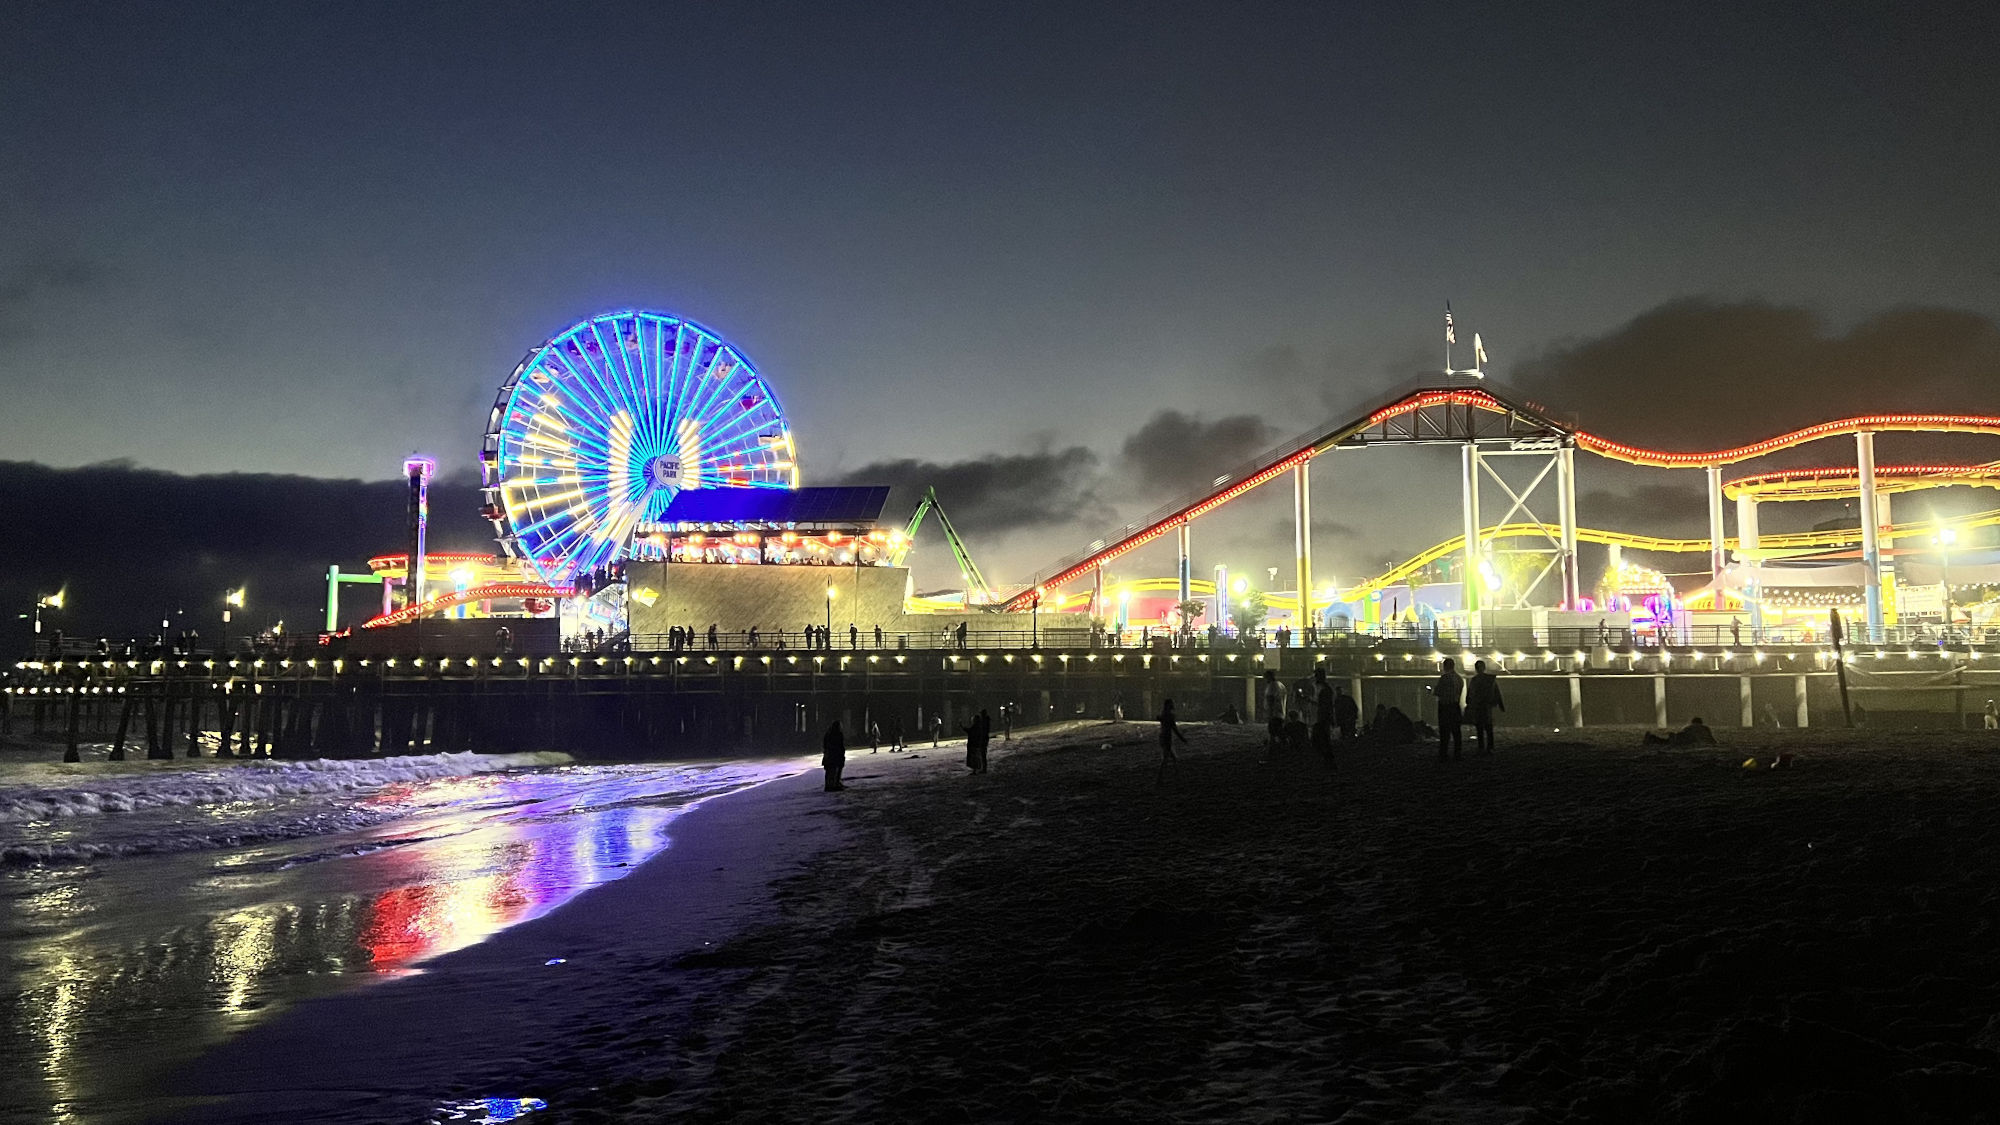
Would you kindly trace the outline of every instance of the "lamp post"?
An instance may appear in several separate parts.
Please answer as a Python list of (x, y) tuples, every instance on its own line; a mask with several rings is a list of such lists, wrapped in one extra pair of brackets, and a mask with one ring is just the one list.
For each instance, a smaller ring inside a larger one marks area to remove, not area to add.
[(1039, 649), (1038, 630), (1038, 614), (1044, 590), (1038, 586), (1031, 601), (1031, 648)]
[(837, 591), (833, 582), (830, 578), (825, 585), (826, 603), (826, 635), (828, 647), (831, 647), (831, 611), (833, 603), (837, 595)]
[(232, 618), (232, 609), (244, 607), (245, 601), (245, 588), (240, 587), (234, 590), (226, 592), (224, 599), (224, 607), (222, 611), (222, 629), (219, 655), (226, 660), (229, 652), (229, 628)]
[(1948, 571), (1950, 546), (1956, 541), (1956, 530), (1941, 523), (1932, 543), (1939, 548), (1940, 558), (1940, 589), (1943, 606), (1944, 628), (1947, 636), (1953, 624), (1953, 606), (1949, 583)]
[(58, 610), (63, 609), (66, 598), (66, 587), (50, 595), (39, 595), (36, 600), (33, 612), (33, 632), (38, 635), (41, 633), (41, 612), (43, 608)]

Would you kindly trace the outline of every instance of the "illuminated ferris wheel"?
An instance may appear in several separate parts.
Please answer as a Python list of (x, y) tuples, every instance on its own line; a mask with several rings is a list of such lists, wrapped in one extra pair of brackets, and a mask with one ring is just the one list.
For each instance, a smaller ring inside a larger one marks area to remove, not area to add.
[(525, 560), (550, 583), (565, 583), (621, 556), (637, 523), (657, 519), (681, 489), (719, 487), (797, 488), (798, 473), (792, 435), (776, 396), (740, 351), (700, 324), (662, 313), (626, 310), (580, 321), (531, 351), (498, 391), (482, 452), (486, 509), (507, 554)]

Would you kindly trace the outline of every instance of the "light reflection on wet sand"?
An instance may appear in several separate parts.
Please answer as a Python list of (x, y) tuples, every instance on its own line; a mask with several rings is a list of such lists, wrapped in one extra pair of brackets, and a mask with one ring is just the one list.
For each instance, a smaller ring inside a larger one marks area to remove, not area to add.
[(664, 845), (663, 830), (690, 796), (729, 791), (792, 770), (771, 762), (713, 767), (578, 767), (400, 785), (367, 798), (425, 810), (374, 829), (218, 852), (117, 858), (89, 864), (0, 870), (0, 898), (8, 912), (0, 943), (0, 1120), (78, 1125), (144, 1119), (140, 1094), (148, 1077), (298, 1000), (400, 972), (547, 912), (591, 885), (616, 879)]

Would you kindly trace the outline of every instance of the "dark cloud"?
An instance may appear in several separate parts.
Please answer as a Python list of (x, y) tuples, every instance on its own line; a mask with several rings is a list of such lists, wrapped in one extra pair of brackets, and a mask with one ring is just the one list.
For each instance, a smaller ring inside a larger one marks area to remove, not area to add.
[(1705, 492), (1699, 485), (1643, 484), (1626, 491), (1591, 489), (1580, 491), (1577, 497), (1578, 522), (1583, 526), (1611, 530), (1671, 536), (1705, 534), (1707, 527), (1707, 501)]
[(914, 510), (925, 487), (933, 487), (953, 522), (966, 534), (999, 534), (1021, 529), (1051, 527), (1081, 519), (1102, 517), (1097, 493), (1102, 469), (1097, 454), (1081, 445), (1062, 448), (1045, 447), (1028, 453), (990, 455), (950, 462), (902, 459), (870, 463), (826, 480), (824, 484), (888, 484), (893, 486), (888, 517), (894, 519)]
[[(6, 651), (21, 651), (27, 625), (16, 617), (30, 608), (36, 595), (69, 586), (69, 608), (50, 621), (75, 635), (133, 635), (157, 630), (163, 610), (186, 609), (191, 624), (207, 635), (218, 627), (223, 591), (248, 584), (251, 624), (282, 618), (303, 632), (323, 623), (325, 570), (332, 563), (354, 571), (372, 554), (402, 551), (405, 533), (405, 493), (401, 481), (332, 480), (269, 474), (187, 476), (111, 463), (68, 469), (0, 461), (0, 510), (10, 531), (0, 548), (0, 605), (5, 608)], [(493, 550), (490, 526), (478, 517), (479, 493), (473, 481), (460, 477), (433, 482), (429, 545), (436, 550)]]
[(108, 278), (107, 271), (95, 263), (75, 256), (43, 251), (29, 253), (19, 262), (0, 273), (0, 342), (9, 342), (26, 338), (33, 333), (30, 317), (36, 302), (53, 295), (90, 292), (101, 287)]
[(1143, 496), (1162, 499), (1207, 486), (1216, 476), (1236, 471), (1242, 462), (1267, 450), (1280, 437), (1280, 431), (1258, 416), (1234, 415), (1212, 421), (1173, 410), (1159, 411), (1122, 443), (1117, 464)]
[(1876, 315), (1841, 333), (1807, 309), (1755, 302), (1725, 303), (1693, 297), (1647, 311), (1607, 336), (1563, 343), (1515, 365), (1509, 378), (1519, 389), (1562, 413), (1574, 412), (1584, 427), (1619, 440), (1690, 448), (1742, 443), (1828, 419), (1881, 410), (2000, 414), (2000, 325), (1980, 314), (1936, 307), (1903, 308)]

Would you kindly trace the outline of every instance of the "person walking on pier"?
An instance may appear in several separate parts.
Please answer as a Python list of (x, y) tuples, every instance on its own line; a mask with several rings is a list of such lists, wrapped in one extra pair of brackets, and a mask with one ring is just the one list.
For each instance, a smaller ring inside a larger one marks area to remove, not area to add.
[(883, 647), (884, 635), (882, 627), (877, 623), (873, 628), (873, 643), (875, 648), (879, 649)]
[(858, 650), (859, 646), (859, 637), (860, 631), (857, 624), (851, 622), (849, 628), (850, 646), (851, 650)]
[(1156, 783), (1163, 778), (1167, 764), (1178, 760), (1173, 750), (1173, 739), (1179, 738), (1183, 745), (1187, 745), (1188, 741), (1178, 727), (1172, 699), (1165, 699), (1158, 720), (1159, 725), (1158, 738), (1161, 751), (1161, 759)]
[(1497, 678), (1488, 670), (1484, 661), (1475, 661), (1473, 675), (1467, 685), (1466, 695), (1465, 718), (1474, 726), (1476, 751), (1480, 755), (1492, 755), (1494, 746), (1494, 709), (1505, 710)]
[(823, 737), (823, 749), (822, 764), (825, 775), (824, 791), (831, 792), (845, 789), (841, 779), (845, 763), (845, 740), (840, 724), (837, 720), (829, 726)]
[(956, 640), (957, 648), (964, 651), (967, 647), (968, 626), (966, 622), (960, 622), (956, 629)]
[(1436, 702), (1439, 732), (1438, 761), (1443, 762), (1462, 757), (1462, 704), (1464, 681), (1457, 672), (1454, 660), (1446, 657), (1442, 663), (1440, 675), (1432, 687)]
[(716, 651), (719, 647), (719, 630), (717, 624), (713, 623), (708, 627), (707, 634), (707, 643), (710, 651)]

